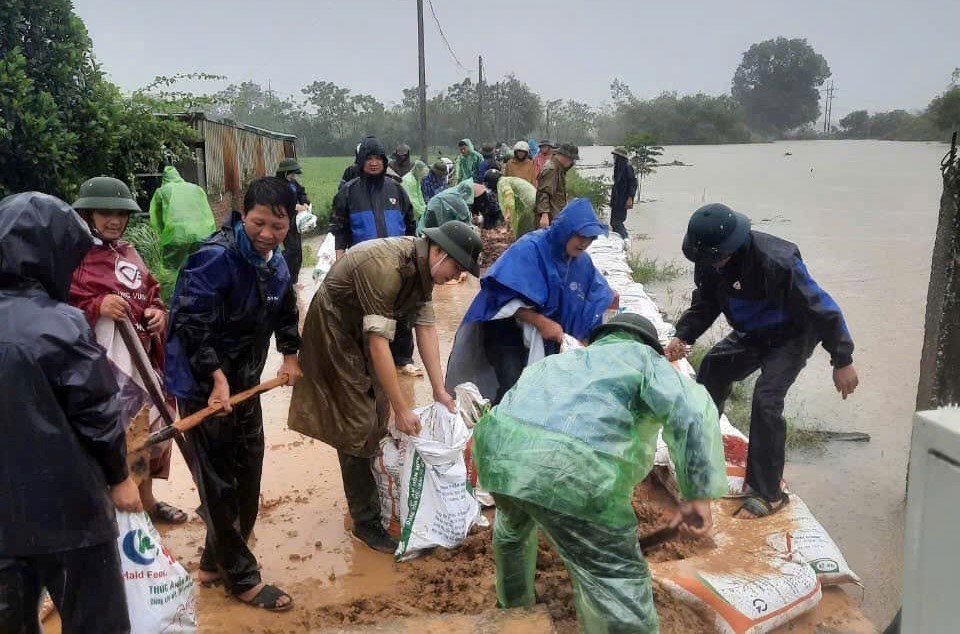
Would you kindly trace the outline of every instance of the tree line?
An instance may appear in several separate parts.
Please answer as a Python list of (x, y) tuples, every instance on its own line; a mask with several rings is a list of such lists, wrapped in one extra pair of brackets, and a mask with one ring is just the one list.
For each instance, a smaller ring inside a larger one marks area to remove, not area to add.
[[(107, 79), (93, 55), (92, 43), (70, 0), (36, 0), (0, 4), (0, 195), (33, 188), (70, 199), (81, 182), (92, 175), (111, 174), (133, 183), (134, 173), (155, 171), (165, 161), (186, 157), (196, 133), (176, 119), (155, 114), (200, 110), (210, 115), (297, 135), (301, 155), (350, 155), (363, 135), (376, 134), (389, 146), (419, 140), (417, 87), (404, 89), (398, 102), (390, 103), (319, 78), (302, 87), (297, 96), (282, 96), (253, 82), (234, 83), (222, 90), (198, 94), (176, 90), (181, 80), (223, 80), (220, 76), (192, 73), (161, 78), (128, 95)], [(427, 101), (428, 143), (431, 147), (453, 147), (460, 138), (471, 137), (476, 143), (547, 137), (564, 143), (620, 145), (638, 134), (659, 144), (699, 144), (738, 143), (774, 139), (790, 133), (813, 136), (812, 125), (820, 115), (820, 88), (831, 75), (827, 61), (804, 40), (779, 37), (749, 46), (732, 78), (728, 95), (665, 93), (651, 97), (637, 96), (620, 78), (612, 81), (609, 100), (599, 107), (574, 99), (545, 100), (514, 74), (482, 85), (468, 78), (440, 89)], [(922, 112), (852, 113), (842, 119), (833, 136), (852, 138), (945, 139), (948, 131), (960, 126), (960, 69), (949, 87)]]

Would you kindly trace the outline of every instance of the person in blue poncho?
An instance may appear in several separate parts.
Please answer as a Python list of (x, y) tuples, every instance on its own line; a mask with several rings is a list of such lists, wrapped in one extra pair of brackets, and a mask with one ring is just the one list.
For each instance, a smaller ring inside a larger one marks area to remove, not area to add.
[(469, 381), (475, 383), (485, 397), (497, 403), (516, 382), (527, 365), (547, 354), (556, 353), (565, 333), (579, 340), (586, 340), (593, 329), (601, 323), (603, 313), (613, 302), (615, 294), (595, 266), (586, 250), (598, 236), (607, 234), (608, 230), (598, 219), (589, 201), (581, 198), (569, 203), (551, 226), (523, 236), (502, 255), (481, 280), (481, 290), (468, 310), (458, 331), (448, 364), (447, 388)]

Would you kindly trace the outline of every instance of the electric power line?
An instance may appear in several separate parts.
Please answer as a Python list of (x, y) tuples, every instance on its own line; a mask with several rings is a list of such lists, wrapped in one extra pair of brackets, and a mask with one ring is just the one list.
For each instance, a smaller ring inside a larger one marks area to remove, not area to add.
[(460, 69), (469, 74), (471, 71), (462, 64), (454, 52), (447, 38), (444, 33), (437, 15), (431, 0), (428, 0), (429, 7), (439, 32), (447, 48), (449, 53), (456, 64)]

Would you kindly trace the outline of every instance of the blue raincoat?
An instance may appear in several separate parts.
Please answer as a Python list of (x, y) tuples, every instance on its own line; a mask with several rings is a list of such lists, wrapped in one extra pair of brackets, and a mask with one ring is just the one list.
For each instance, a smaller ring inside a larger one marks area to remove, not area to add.
[(603, 314), (613, 301), (614, 293), (586, 252), (575, 259), (566, 254), (566, 244), (573, 235), (592, 237), (607, 234), (607, 226), (601, 225), (588, 199), (577, 199), (569, 203), (550, 227), (524, 235), (502, 255), (481, 280), (481, 289), (468, 310), (458, 331), (448, 365), (447, 386), (454, 386), (467, 381), (475, 383), (486, 397), (496, 402), (512, 385), (528, 361), (521, 328), (512, 317), (514, 312), (502, 310), (515, 300), (560, 324), (565, 333), (582, 340), (587, 339), (592, 330), (601, 323)]

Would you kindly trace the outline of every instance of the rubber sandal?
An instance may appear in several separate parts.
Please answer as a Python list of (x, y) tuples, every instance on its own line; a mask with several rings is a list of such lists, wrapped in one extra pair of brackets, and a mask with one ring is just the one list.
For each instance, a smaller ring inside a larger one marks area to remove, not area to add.
[(187, 513), (165, 502), (158, 501), (148, 513), (151, 518), (156, 522), (175, 525), (184, 524), (190, 519)]
[[(788, 493), (782, 492), (779, 505), (775, 506), (765, 499), (758, 496), (752, 496), (747, 499), (734, 514), (735, 519), (743, 519), (743, 520), (764, 518), (774, 515), (790, 504), (790, 499)], [(740, 511), (745, 511), (753, 517), (740, 517)]]
[[(292, 609), (294, 604), (292, 597), (275, 586), (266, 584), (254, 597), (248, 601), (241, 600), (238, 595), (232, 595), (239, 601), (247, 605), (273, 612), (284, 612)], [(277, 600), (284, 597), (290, 598), (289, 603), (281, 606), (277, 606)]]

